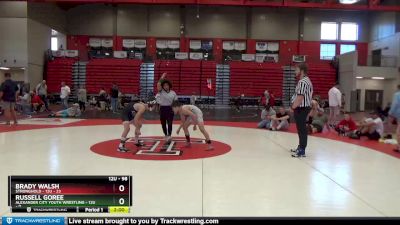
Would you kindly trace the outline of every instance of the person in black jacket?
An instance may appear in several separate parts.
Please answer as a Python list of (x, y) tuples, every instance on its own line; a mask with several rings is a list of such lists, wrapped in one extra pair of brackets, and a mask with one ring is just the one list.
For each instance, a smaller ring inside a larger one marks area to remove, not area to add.
[(111, 103), (111, 108), (113, 113), (117, 113), (116, 112), (118, 109), (118, 101), (119, 89), (116, 83), (113, 83), (113, 85), (110, 91)]
[(16, 83), (11, 78), (11, 74), (9, 73), (5, 73), (5, 81), (1, 84), (0, 89), (0, 99), (3, 110), (4, 108), (4, 112), (6, 119), (6, 125), (10, 125), (10, 120), (13, 119), (15, 126), (18, 122), (17, 121), (15, 109), (15, 105), (18, 93), (18, 87)]

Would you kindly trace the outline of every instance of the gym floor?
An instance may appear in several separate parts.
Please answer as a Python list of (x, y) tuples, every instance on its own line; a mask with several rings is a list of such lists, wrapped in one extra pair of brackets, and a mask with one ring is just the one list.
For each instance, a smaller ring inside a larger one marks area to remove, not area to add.
[[(205, 110), (206, 127), (215, 143), (216, 149), (212, 152), (205, 152), (203, 143), (198, 143), (189, 148), (184, 148), (177, 137), (183, 138), (183, 134), (175, 136), (176, 144), (173, 151), (180, 152), (180, 156), (162, 155), (153, 156), (139, 155), (140, 150), (132, 144), (128, 145), (132, 152), (117, 154), (116, 149), (122, 128), (118, 119), (119, 115), (106, 112), (88, 111), (83, 119), (34, 118), (21, 120), (20, 125), (11, 127), (0, 125), (0, 180), (6, 181), (8, 175), (133, 175), (133, 205), (130, 215), (135, 216), (400, 216), (400, 202), (399, 155), (391, 151), (392, 145), (364, 140), (352, 140), (327, 132), (310, 137), (306, 158), (291, 158), (289, 149), (297, 146), (297, 135), (293, 124), (288, 132), (274, 132), (254, 128), (259, 118), (259, 111), (252, 109), (246, 109), (240, 112), (229, 109)], [(162, 139), (162, 132), (156, 114), (154, 113), (148, 116), (142, 134), (150, 145), (158, 138)], [(0, 202), (7, 202), (7, 182), (0, 182)], [(3, 203), (0, 207), (0, 215), (10, 215), (9, 209)], [(203, 138), (198, 131), (192, 131), (192, 138)], [(174, 132), (178, 128), (175, 123)]]

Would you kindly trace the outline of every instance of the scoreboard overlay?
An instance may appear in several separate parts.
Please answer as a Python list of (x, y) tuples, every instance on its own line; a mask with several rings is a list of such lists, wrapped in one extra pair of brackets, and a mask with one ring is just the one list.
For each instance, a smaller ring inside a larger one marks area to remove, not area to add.
[(9, 194), (8, 199), (8, 205), (13, 213), (30, 213), (48, 213), (53, 212), (58, 213), (62, 212), (81, 213), (128, 213), (132, 204), (132, 176), (9, 176), (8, 179)]

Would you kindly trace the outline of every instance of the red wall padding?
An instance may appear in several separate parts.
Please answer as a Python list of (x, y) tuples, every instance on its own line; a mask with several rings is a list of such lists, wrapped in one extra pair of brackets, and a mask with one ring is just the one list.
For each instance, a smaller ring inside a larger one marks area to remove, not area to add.
[[(167, 79), (171, 81), (173, 86), (173, 90), (179, 95), (193, 95), (191, 94), (206, 96), (204, 95), (215, 96), (216, 67), (216, 63), (211, 61), (195, 61), (187, 60), (179, 61), (175, 60), (167, 61), (160, 61), (155, 62), (155, 86), (163, 73), (168, 72)], [(212, 79), (212, 83), (213, 87), (211, 91), (207, 89), (207, 79)], [(154, 89), (156, 92), (156, 85)]]
[(101, 88), (105, 88), (108, 93), (114, 81), (117, 84), (123, 93), (135, 94), (139, 94), (139, 89), (140, 69), (141, 61), (137, 60), (121, 59), (95, 59), (90, 61), (87, 65), (86, 76), (86, 86), (88, 93), (97, 94)]
[(249, 62), (245, 63), (241, 62), (230, 62), (230, 96), (238, 96), (242, 94), (246, 96), (261, 96), (266, 89), (273, 93), (277, 97), (282, 97), (282, 90), (283, 74), (282, 65), (273, 63), (257, 63)]
[(47, 67), (47, 80), (48, 92), (51, 93), (59, 93), (60, 91), (61, 86), (61, 82), (65, 81), (67, 85), (71, 87), (72, 85), (72, 66), (75, 62), (77, 60), (73, 59), (67, 59), (61, 58), (63, 59), (56, 59), (52, 61), (49, 61)]

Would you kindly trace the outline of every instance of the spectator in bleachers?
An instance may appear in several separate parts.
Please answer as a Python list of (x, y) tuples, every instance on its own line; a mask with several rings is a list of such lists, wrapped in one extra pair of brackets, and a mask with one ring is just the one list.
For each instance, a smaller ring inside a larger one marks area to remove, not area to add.
[(0, 99), (1, 107), (4, 112), (6, 119), (6, 125), (10, 125), (10, 122), (11, 118), (16, 126), (17, 122), (18, 124), (15, 110), (15, 106), (17, 98), (18, 87), (16, 83), (16, 82), (11, 79), (11, 73), (5, 73), (4, 76), (5, 76), (5, 80), (0, 86)]
[(78, 103), (74, 103), (71, 107), (64, 110), (59, 111), (55, 113), (50, 114), (49, 117), (77, 117), (81, 116), (81, 112), (79, 108), (79, 104)]
[(262, 128), (269, 129), (271, 126), (272, 116), (276, 115), (276, 113), (274, 109), (267, 104), (263, 110), (262, 109), (261, 116), (261, 122), (258, 123), (258, 128)]
[(360, 125), (356, 133), (359, 137), (364, 136), (368, 137), (368, 139), (373, 140), (379, 140), (383, 135), (384, 131), (384, 127), (382, 119), (379, 117), (377, 112), (370, 112), (371, 118), (364, 119), (360, 124)]
[(289, 120), (290, 118), (288, 114), (283, 106), (279, 107), (279, 112), (274, 115), (271, 116), (272, 121), (271, 122), (271, 130), (275, 131), (276, 130), (287, 130), (289, 127)]
[(190, 103), (191, 105), (195, 105), (196, 103), (196, 99), (195, 92), (193, 92), (191, 98), (190, 99)]
[(118, 93), (118, 101), (117, 106), (118, 104), (117, 108), (120, 109), (124, 108), (123, 107), (122, 102), (123, 97), (124, 99), (124, 95), (120, 90)]
[(81, 85), (79, 89), (78, 90), (77, 95), (79, 107), (81, 111), (81, 112), (85, 112), (86, 110), (87, 94), (87, 90), (86, 90), (84, 85)]
[(47, 87), (46, 80), (44, 80), (38, 84), (35, 89), (36, 91), (36, 93), (41, 99), (44, 103), (45, 109), (48, 111), (50, 111), (47, 98)]
[(30, 93), (24, 91), (22, 95), (20, 96), (19, 97), (19, 102), (18, 100), (17, 104), (19, 107), (20, 111), (22, 114), (30, 116), (32, 114), (31, 97)]
[(172, 128), (174, 116), (174, 112), (172, 108), (172, 104), (173, 102), (178, 100), (178, 96), (177, 95), (172, 89), (172, 83), (168, 80), (166, 79), (167, 73), (163, 73), (160, 79), (157, 84), (157, 89), (159, 93), (158, 92), (157, 102), (160, 106), (160, 119), (162, 127), (163, 133), (164, 133), (166, 142), (170, 142), (171, 140), (172, 132)]
[(41, 99), (39, 95), (37, 95), (35, 91), (32, 91), (31, 94), (31, 102), (32, 108), (34, 112), (40, 112), (42, 108), (45, 104), (42, 99)]
[(327, 115), (325, 115), (324, 111), (318, 110), (318, 112), (313, 118), (311, 124), (308, 125), (308, 132), (311, 134), (317, 133), (321, 133), (322, 132), (324, 127), (327, 125), (328, 119)]
[(237, 112), (240, 112), (241, 107), (243, 103), (244, 99), (243, 100), (244, 94), (241, 94), (235, 99), (234, 100), (235, 107)]
[(351, 116), (348, 112), (345, 112), (344, 115), (344, 119), (339, 122), (335, 128), (339, 135), (347, 136), (352, 132), (353, 132), (357, 129), (357, 125), (356, 124), (353, 120)]
[(378, 112), (379, 118), (380, 116), (382, 120), (384, 120), (388, 117), (388, 113), (390, 110), (391, 103), (388, 103), (386, 107), (383, 110), (382, 107), (378, 106), (376, 109), (376, 111)]
[(25, 93), (29, 93), (29, 91), (27, 87), (25, 82), (24, 81), (19, 84), (18, 85), (19, 96), (23, 96)]
[(107, 101), (108, 103), (108, 95), (106, 91), (105, 92), (105, 88), (101, 88), (99, 93), (98, 102), (97, 100), (97, 105), (100, 110), (107, 110), (108, 106)]
[(398, 143), (394, 151), (400, 153), (400, 85), (398, 85), (397, 88), (398, 88), (397, 92), (393, 95), (393, 98), (391, 106), (389, 111), (388, 114), (393, 120), (397, 120), (396, 138)]
[(113, 83), (112, 87), (110, 91), (111, 105), (112, 112), (115, 113), (118, 111), (118, 101), (119, 89), (116, 83)]
[(271, 91), (269, 95), (270, 95), (269, 102), (268, 104), (272, 107), (276, 106), (275, 105), (275, 96), (273, 92)]
[(62, 82), (61, 85), (60, 97), (63, 108), (66, 109), (68, 108), (68, 103), (69, 95), (71, 94), (71, 90), (70, 90), (69, 86), (67, 86), (65, 82)]
[(265, 101), (265, 105), (268, 105), (269, 104), (270, 96), (269, 92), (270, 91), (266, 90), (264, 92)]
[(342, 98), (342, 94), (338, 88), (339, 84), (337, 83), (329, 90), (328, 94), (329, 98), (329, 107), (330, 111), (328, 123), (330, 127), (335, 127), (337, 121), (337, 117), (340, 113), (341, 106), (342, 104), (341, 102)]
[(312, 100), (310, 113), (308, 114), (307, 123), (310, 124), (312, 123), (313, 117), (315, 117), (318, 113), (319, 112), (324, 111), (322, 107), (321, 108), (317, 100), (318, 99), (313, 98), (315, 99)]

